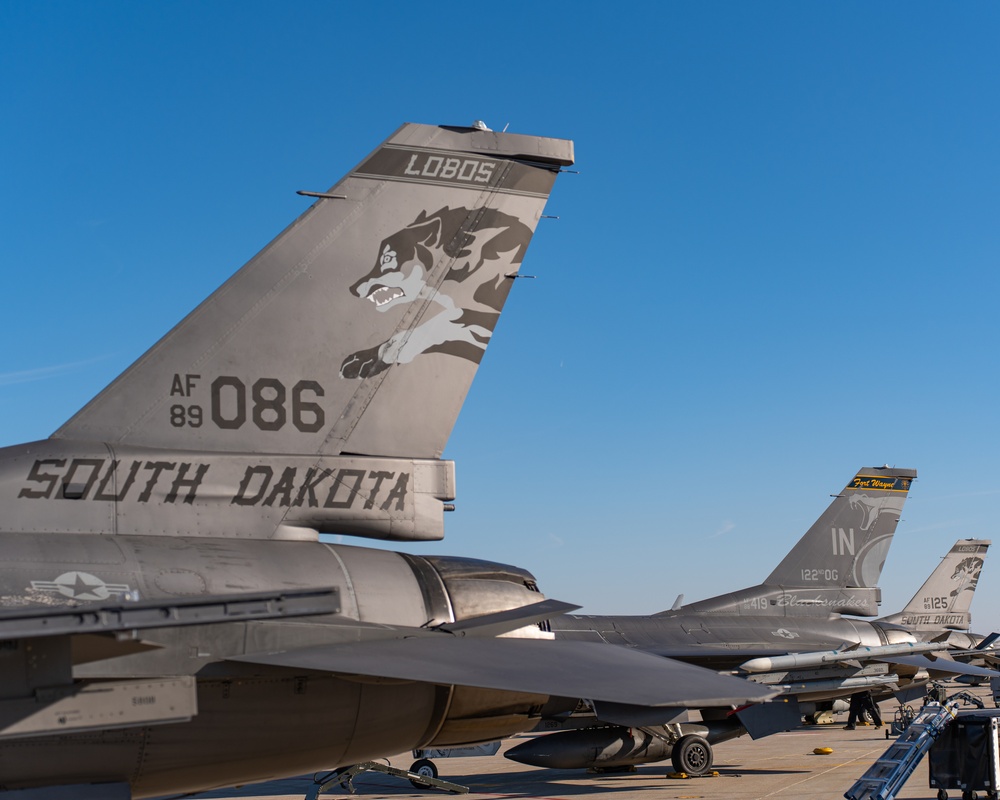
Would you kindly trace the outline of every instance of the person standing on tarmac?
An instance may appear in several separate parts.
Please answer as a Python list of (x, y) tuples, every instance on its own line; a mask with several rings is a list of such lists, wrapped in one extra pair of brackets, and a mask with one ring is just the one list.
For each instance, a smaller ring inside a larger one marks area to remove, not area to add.
[(844, 729), (851, 730), (856, 729), (856, 722), (867, 710), (876, 728), (882, 727), (883, 722), (877, 705), (874, 701), (870, 691), (866, 690), (852, 694), (850, 702), (848, 721)]

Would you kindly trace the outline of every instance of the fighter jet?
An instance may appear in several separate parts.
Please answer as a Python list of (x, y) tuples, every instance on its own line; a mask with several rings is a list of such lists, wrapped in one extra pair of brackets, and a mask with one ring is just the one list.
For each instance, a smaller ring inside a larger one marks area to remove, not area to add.
[[(871, 688), (879, 700), (893, 695), (901, 702), (909, 702), (925, 692), (928, 681), (951, 678), (967, 682), (978, 683), (997, 674), (990, 668), (993, 651), (989, 648), (1000, 634), (992, 634), (988, 637), (970, 633), (971, 619), (970, 607), (990, 540), (958, 540), (942, 559), (919, 590), (901, 612), (879, 618), (876, 624), (885, 629), (895, 627), (911, 633), (917, 641), (940, 643), (943, 649), (921, 654), (898, 654), (892, 658), (892, 668), (899, 681)], [(830, 721), (835, 711), (848, 711), (848, 703), (841, 699), (813, 703), (813, 708), (806, 718), (811, 722)]]
[(849, 644), (879, 647), (912, 640), (907, 634), (888, 633), (842, 615), (877, 617), (881, 597), (877, 584), (916, 470), (885, 467), (863, 467), (761, 584), (727, 594), (675, 607), (651, 616), (619, 616), (567, 615), (553, 621), (552, 628), (557, 638), (625, 644), (664, 656), (696, 662), (718, 669), (734, 669), (751, 657), (773, 656)]
[(945, 643), (952, 648), (945, 654), (930, 654), (903, 659), (898, 662), (927, 672), (933, 680), (954, 675), (958, 669), (955, 659), (963, 665), (959, 680), (975, 683), (996, 675), (989, 667), (995, 667), (998, 660), (993, 646), (1000, 634), (993, 633), (986, 636), (971, 632), (972, 618), (970, 609), (991, 540), (968, 539), (957, 541), (902, 611), (879, 619), (878, 624), (885, 626), (896, 625), (913, 633), (918, 640)]
[(901, 626), (850, 618), (844, 615), (876, 617), (880, 596), (877, 583), (915, 471), (887, 467), (863, 467), (762, 584), (649, 616), (562, 616), (551, 621), (557, 639), (608, 642), (735, 674), (781, 689), (783, 702), (737, 709), (702, 708), (700, 722), (688, 722), (682, 709), (666, 727), (649, 724), (648, 717), (594, 702), (588, 729), (563, 731), (532, 739), (505, 752), (506, 757), (523, 763), (552, 768), (619, 768), (671, 758), (676, 770), (699, 775), (712, 767), (712, 744), (748, 733), (755, 738), (796, 725), (802, 714), (821, 702), (868, 688), (890, 687), (895, 690), (919, 671), (908, 667), (906, 677), (890, 671), (890, 662), (924, 652), (940, 651), (946, 644), (921, 642)]
[(575, 607), (545, 599), (525, 569), (459, 557), (423, 556), (321, 542), (324, 532), (404, 542), (441, 539), (455, 493), (454, 464), (440, 457), (558, 173), (574, 161), (571, 141), (492, 132), (483, 125), (448, 127), (405, 124), (330, 190), (303, 189), (314, 202), (299, 218), (47, 440), (0, 449), (0, 787), (22, 798), (126, 798), (190, 792), (346, 765), (409, 749), (471, 744), (529, 729), (552, 701), (583, 696), (667, 718), (684, 705), (729, 705), (764, 700), (774, 689), (647, 654), (592, 643), (551, 640), (542, 622)]
[(982, 637), (970, 638), (968, 632), (972, 624), (971, 605), (991, 540), (967, 539), (957, 541), (914, 596), (899, 613), (883, 617), (878, 622), (886, 624), (896, 624), (919, 635), (921, 639), (930, 640), (945, 637), (958, 647), (976, 647)]

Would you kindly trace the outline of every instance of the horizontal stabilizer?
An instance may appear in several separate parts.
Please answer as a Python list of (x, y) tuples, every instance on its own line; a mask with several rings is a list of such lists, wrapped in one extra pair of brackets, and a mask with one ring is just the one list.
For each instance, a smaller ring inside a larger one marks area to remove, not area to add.
[(736, 705), (764, 701), (778, 692), (747, 681), (629, 649), (587, 642), (505, 638), (488, 639), (427, 634), (406, 638), (350, 644), (323, 645), (282, 652), (242, 656), (231, 660), (265, 665), (484, 688), (552, 696), (580, 698), (643, 706), (681, 706)]
[(580, 608), (580, 606), (552, 599), (547, 599), (530, 605), (470, 618), (437, 626), (436, 630), (454, 634), (487, 637), (497, 636)]

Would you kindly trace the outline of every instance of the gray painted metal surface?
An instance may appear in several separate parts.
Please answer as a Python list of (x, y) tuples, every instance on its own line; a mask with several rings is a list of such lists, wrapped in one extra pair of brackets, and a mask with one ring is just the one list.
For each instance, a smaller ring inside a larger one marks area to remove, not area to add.
[(26, 737), (51, 735), (55, 731), (65, 732), (100, 731), (188, 721), (197, 713), (195, 682), (193, 675), (163, 680), (79, 682), (57, 688), (37, 689), (32, 696), (0, 701), (0, 738), (8, 740)]
[[(568, 800), (597, 796), (631, 800), (828, 800), (841, 797), (887, 747), (885, 730), (863, 725), (852, 731), (842, 729), (847, 710), (829, 724), (797, 726), (794, 730), (760, 740), (735, 739), (716, 748), (714, 770), (718, 775), (683, 778), (671, 777), (671, 764), (649, 764), (619, 771), (589, 772), (579, 769), (536, 769), (502, 758), (489, 757), (450, 759), (437, 762), (441, 776), (470, 787), (470, 794), (483, 798), (528, 797)], [(198, 795), (207, 800), (301, 800), (313, 783), (311, 774), (301, 778)], [(354, 779), (358, 798), (442, 798), (439, 792), (420, 792), (404, 780), (369, 773)], [(935, 800), (937, 788), (928, 788), (929, 769), (926, 758), (896, 796), (908, 800)], [(408, 752), (390, 758), (391, 765), (406, 768), (414, 757)], [(503, 743), (502, 753), (532, 738), (521, 735)], [(881, 704), (883, 718), (890, 720), (895, 706), (887, 701)], [(985, 687), (976, 692), (989, 699)], [(346, 796), (336, 790), (329, 797)]]
[(641, 652), (586, 642), (563, 642), (555, 648), (549, 641), (460, 638), (438, 635), (366, 642), (362, 644), (319, 645), (289, 652), (238, 657), (237, 661), (411, 680), (454, 683), (462, 685), (568, 697), (583, 697), (636, 706), (736, 705), (773, 696), (775, 692), (739, 679), (716, 675), (708, 671), (674, 661), (669, 684), (663, 682), (662, 659)]
[[(948, 658), (950, 628), (968, 621), (967, 614), (988, 542), (977, 540), (959, 541), (902, 614), (868, 622), (857, 616), (877, 616), (878, 582), (915, 470), (871, 466), (860, 470), (762, 584), (648, 616), (562, 616), (551, 621), (557, 638), (615, 644), (718, 669), (781, 689), (785, 697), (795, 702), (795, 712), (828, 709), (832, 701), (868, 689), (883, 693), (920, 691), (930, 675), (986, 675), (989, 670)], [(599, 735), (577, 730), (552, 733), (515, 748), (507, 757), (535, 766), (593, 768), (654, 762), (672, 756), (685, 736), (698, 735), (714, 743), (749, 732), (753, 738), (787, 728), (788, 706), (773, 702), (743, 715), (736, 713), (707, 727), (682, 721), (660, 728), (643, 713), (605, 714), (596, 702), (577, 716), (590, 717)], [(938, 608), (937, 614), (917, 613), (915, 608)], [(970, 646), (964, 637), (951, 644)]]
[[(404, 541), (438, 539), (455, 492), (454, 464), (439, 459), (559, 171), (574, 160), (572, 142), (473, 129), (405, 124), (328, 192), (313, 192), (314, 205), (49, 439), (0, 450), (0, 603), (0, 627), (24, 625), (0, 644), (0, 788), (48, 798), (72, 786), (73, 797), (177, 794), (357, 763), (402, 750), (472, 745), (529, 729), (549, 709), (575, 704), (577, 694), (629, 704), (683, 702), (687, 690), (700, 702), (728, 704), (766, 697), (774, 690), (641, 653), (555, 641), (538, 615), (568, 611), (566, 603), (546, 606), (531, 574), (521, 568), (470, 559), (415, 555), (319, 542), (321, 532)], [(337, 603), (288, 620), (293, 596), (327, 590)], [(402, 668), (395, 653), (418, 653)]]
[(56, 438), (175, 450), (271, 454), (439, 457), (494, 327), (560, 167), (573, 163), (572, 142), (474, 129), (405, 124), (328, 192), (346, 199), (320, 198), (299, 218), (106, 389), (56, 432)]
[(944, 629), (955, 631), (967, 631), (972, 623), (970, 608), (991, 540), (968, 539), (957, 541), (914, 596), (899, 613), (882, 618), (883, 622), (901, 625), (909, 630), (937, 635)]
[[(236, 620), (259, 620), (334, 613), (340, 612), (339, 592), (335, 589), (321, 590), (292, 590), (183, 598), (170, 600), (139, 601), (63, 608), (25, 607), (0, 610), (0, 641), (28, 638), (40, 638), (70, 634), (102, 634), (191, 625), (203, 625)], [(93, 591), (97, 586), (85, 583), (80, 572), (74, 578), (88, 590)], [(68, 583), (55, 586), (65, 587)]]

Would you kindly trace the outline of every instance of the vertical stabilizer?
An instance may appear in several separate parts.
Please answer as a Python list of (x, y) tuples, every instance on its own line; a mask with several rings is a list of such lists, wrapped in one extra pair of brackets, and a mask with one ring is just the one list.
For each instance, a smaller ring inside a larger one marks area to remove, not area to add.
[(54, 438), (106, 442), (110, 445), (237, 453), (440, 457), (560, 168), (573, 162), (573, 142), (485, 130), (406, 124), (329, 191), (307, 193), (317, 198), (313, 206), (54, 434)]
[(990, 540), (967, 539), (957, 541), (928, 579), (900, 613), (885, 617), (883, 621), (898, 624), (915, 631), (967, 630), (972, 626), (970, 609)]
[(916, 470), (886, 467), (864, 467), (847, 485), (766, 580), (765, 584), (801, 587), (876, 587), (911, 484), (916, 477)]
[(885, 466), (862, 468), (761, 585), (686, 605), (684, 611), (715, 613), (737, 613), (750, 616), (771, 615), (824, 616), (837, 613), (877, 617), (880, 592), (877, 585), (908, 491), (917, 473), (913, 470)]

